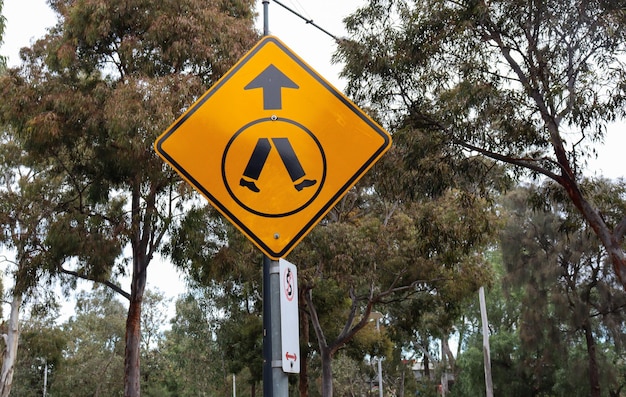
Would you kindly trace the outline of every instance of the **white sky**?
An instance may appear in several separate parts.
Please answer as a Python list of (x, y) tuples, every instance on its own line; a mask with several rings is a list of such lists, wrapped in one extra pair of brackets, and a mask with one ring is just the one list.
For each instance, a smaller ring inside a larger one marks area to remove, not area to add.
[[(332, 65), (331, 56), (335, 49), (334, 40), (325, 34), (270, 0), (269, 9), (269, 23), (270, 33), (278, 37), (315, 70), (341, 90), (344, 85), (338, 76), (342, 65)], [(4, 0), (3, 14), (7, 19), (4, 43), (0, 49), (0, 54), (8, 56), (10, 66), (19, 65), (19, 49), (28, 45), (35, 39), (43, 36), (48, 28), (56, 23), (56, 17), (44, 0)], [(363, 0), (282, 0), (281, 2), (300, 13), (337, 37), (346, 35), (342, 20), (366, 1)], [(626, 121), (611, 127), (604, 143), (599, 149), (600, 156), (590, 165), (596, 174), (611, 178), (626, 177), (626, 165), (617, 159), (622, 158), (626, 149)], [(260, 32), (262, 28), (262, 0), (257, 0), (257, 9), (258, 13), (257, 26)]]
[[(331, 65), (330, 59), (335, 47), (333, 40), (328, 36), (314, 27), (277, 4), (270, 1), (269, 10), (269, 22), (270, 34), (277, 36), (318, 72), (332, 83), (339, 86), (337, 76), (341, 67)], [(0, 49), (0, 54), (9, 57), (9, 66), (19, 65), (19, 49), (29, 45), (33, 39), (41, 38), (48, 28), (56, 24), (56, 16), (44, 0), (4, 0), (4, 8), (1, 13), (7, 18), (7, 25), (4, 37), (4, 43)], [(364, 2), (363, 0), (283, 0), (280, 2), (293, 9), (337, 37), (345, 36), (342, 20)], [(261, 32), (263, 27), (262, 8), (262, 0), (257, 0), (258, 6), (257, 28)]]
[[(320, 74), (340, 89), (344, 86), (337, 76), (342, 66), (331, 64), (331, 57), (335, 47), (333, 39), (270, 0), (269, 9), (269, 23), (270, 33), (278, 37)], [(7, 18), (3, 44), (0, 48), (0, 54), (7, 56), (9, 66), (19, 65), (19, 49), (30, 45), (34, 39), (42, 37), (48, 28), (56, 24), (56, 16), (48, 6), (45, 0), (4, 0), (4, 7), (1, 13)], [(366, 0), (282, 0), (281, 2), (300, 13), (337, 37), (345, 36), (342, 20)], [(598, 175), (603, 175), (610, 178), (625, 177), (626, 167), (619, 159), (624, 157), (626, 150), (626, 123), (622, 123), (611, 127), (605, 143), (599, 150), (600, 158), (592, 163), (592, 167)], [(175, 296), (183, 290), (183, 285), (178, 274), (167, 265), (154, 262), (148, 271), (148, 288), (156, 287), (170, 296)], [(259, 14), (257, 26), (262, 31), (262, 0), (257, 0)]]
[[(340, 66), (331, 64), (331, 57), (335, 47), (333, 39), (272, 1), (269, 6), (269, 23), (270, 33), (278, 37), (315, 70), (338, 88), (344, 87), (338, 77)], [(0, 48), (0, 54), (8, 56), (8, 66), (16, 66), (20, 64), (19, 53), (20, 48), (29, 46), (35, 40), (45, 35), (47, 29), (56, 24), (56, 16), (44, 0), (4, 0), (3, 14), (7, 20), (3, 44)], [(342, 20), (359, 6), (364, 0), (281, 0), (282, 3), (297, 11), (305, 17), (337, 37), (345, 36)], [(184, 280), (169, 264), (154, 260), (148, 271), (148, 288), (157, 288), (170, 297), (175, 297), (184, 291)], [(262, 1), (258, 0), (258, 9), (257, 28), (261, 32), (263, 28)], [(80, 283), (85, 288), (90, 288), (88, 283)], [(129, 290), (129, 285), (123, 285), (124, 289)], [(0, 262), (0, 270), (5, 267)], [(73, 302), (67, 303), (73, 308)]]

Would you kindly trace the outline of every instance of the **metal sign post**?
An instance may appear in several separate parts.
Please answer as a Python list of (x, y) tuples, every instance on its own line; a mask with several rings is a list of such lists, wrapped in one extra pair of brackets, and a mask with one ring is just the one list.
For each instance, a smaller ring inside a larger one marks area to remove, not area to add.
[(263, 375), (263, 392), (264, 397), (282, 397), (288, 395), (288, 376), (283, 370), (282, 358), (281, 331), (280, 286), (280, 271), (279, 262), (264, 255), (263, 262), (263, 326), (264, 330), (263, 341), (263, 356), (264, 360)]
[[(263, 327), (264, 331), (263, 338), (263, 393), (264, 397), (280, 397), (288, 395), (288, 375), (282, 371), (282, 362), (281, 355), (282, 351), (281, 340), (281, 321), (280, 298), (280, 277), (279, 262), (263, 255)], [(269, 35), (269, 21), (268, 10), (269, 0), (263, 0), (264, 36)]]
[[(331, 85), (276, 37), (269, 36), (268, 7), (270, 0), (263, 0), (264, 37), (203, 95), (182, 114), (155, 142), (156, 153), (199, 192), (227, 219), (264, 253), (263, 266), (263, 359), (264, 397), (283, 397), (288, 395), (287, 373), (298, 373), (300, 362), (297, 329), (297, 287), (295, 266), (281, 277), (280, 258), (284, 258), (381, 157), (391, 147), (391, 136), (343, 94)], [(281, 309), (281, 297), (287, 300)]]

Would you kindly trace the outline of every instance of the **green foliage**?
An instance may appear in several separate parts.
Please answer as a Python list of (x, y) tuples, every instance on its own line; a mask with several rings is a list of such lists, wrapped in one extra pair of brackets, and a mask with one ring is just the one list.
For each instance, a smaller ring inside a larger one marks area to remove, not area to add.
[[(25, 156), (18, 165), (48, 173), (53, 193), (43, 207), (49, 210), (41, 228), (31, 235), (40, 238), (36, 260), (24, 257), (24, 288), (37, 285), (43, 276), (57, 276), (62, 273), (103, 283), (130, 300), (127, 335), (139, 336), (139, 318), (149, 262), (160, 251), (174, 219), (185, 211), (187, 200), (193, 197), (189, 189), (157, 155), (152, 148), (155, 138), (233, 64), (256, 40), (252, 0), (222, 0), (208, 3), (196, 0), (154, 2), (142, 0), (85, 1), (53, 0), (49, 3), (59, 17), (57, 25), (24, 52), (23, 65), (0, 76), (0, 93), (7, 96), (0, 104), (0, 124), (9, 128), (10, 135)], [(126, 349), (126, 391), (131, 395), (139, 396), (139, 339), (129, 337)], [(116, 284), (118, 276), (132, 276), (131, 291), (124, 291)]]
[(215, 395), (225, 395), (228, 386), (223, 365), (224, 359), (217, 347), (214, 336), (215, 327), (207, 315), (210, 308), (202, 306), (200, 301), (190, 294), (176, 302), (176, 315), (171, 321), (171, 329), (165, 333), (165, 339), (159, 350), (160, 354), (165, 358), (165, 362), (157, 379), (163, 379), (164, 391), (168, 392), (161, 395), (174, 396), (196, 396), (200, 394)]
[[(0, 47), (3, 43), (4, 33), (6, 25), (6, 19), (3, 15), (2, 13), (3, 5), (4, 1), (0, 1)], [(0, 74), (5, 71), (6, 65), (6, 57), (5, 57), (0, 54)]]
[[(538, 188), (534, 187), (513, 191), (503, 199), (503, 215), (508, 219), (501, 236), (502, 266), (495, 255), (499, 278), (487, 296), (494, 392), (503, 396), (550, 395), (558, 396), (579, 395), (599, 395), (592, 392), (593, 381), (599, 384), (601, 395), (617, 395), (625, 385), (620, 373), (623, 364), (617, 357), (624, 356), (625, 302), (626, 296), (605, 265), (605, 253), (592, 232), (588, 230), (583, 221), (564, 208), (570, 203), (561, 201), (549, 193), (557, 191), (549, 184)], [(482, 367), (482, 338), (480, 331), (478, 307), (473, 306), (466, 322), (474, 329), (465, 334), (473, 335), (463, 343), (465, 350), (457, 362), (460, 371), (453, 393), (458, 396), (484, 395), (484, 381)], [(598, 195), (598, 202), (611, 201), (607, 192), (621, 192), (620, 182), (613, 186), (606, 182), (595, 185), (597, 189), (588, 191), (591, 196)], [(534, 210), (529, 208), (528, 199), (537, 204)]]
[[(367, 367), (362, 360), (353, 359), (346, 355), (342, 354), (338, 354), (334, 361), (333, 369), (334, 375), (334, 381), (333, 383), (334, 393), (340, 396), (361, 395), (370, 395), (371, 384), (370, 380), (371, 374), (370, 368)], [(319, 392), (314, 389), (310, 395), (317, 396)]]
[(172, 236), (169, 243), (165, 246), (164, 252), (169, 255), (176, 266), (185, 270), (193, 281), (207, 285), (213, 280), (222, 280), (229, 277), (229, 266), (237, 266), (235, 259), (228, 260), (228, 264), (220, 260), (226, 251), (234, 253), (235, 250), (229, 250), (228, 245), (233, 244), (238, 247), (232, 226), (226, 224), (225, 220), (207, 203), (202, 206), (194, 206), (185, 211), (181, 219), (172, 225)]
[[(613, 69), (621, 62), (618, 55), (624, 52), (623, 10), (600, 3), (551, 1), (538, 4), (502, 1), (483, 2), (467, 1), (456, 2), (395, 0), (373, 0), (358, 10), (345, 21), (353, 40), (343, 42), (337, 57), (347, 62), (343, 73), (348, 79), (348, 91), (392, 120), (408, 119), (417, 127), (442, 127), (456, 138), (504, 156), (522, 158), (524, 153), (535, 159), (550, 147), (549, 131), (541, 131), (542, 122), (536, 112), (545, 110), (564, 119), (562, 123), (577, 126), (584, 130), (623, 114), (621, 106), (624, 74), (623, 68)], [(588, 138), (594, 143), (602, 133), (595, 129)]]
[(59, 326), (55, 324), (56, 316), (50, 310), (40, 313), (36, 310), (31, 310), (30, 314), (21, 324), (19, 352), (15, 368), (15, 381), (11, 389), (11, 396), (36, 396), (41, 395), (44, 382), (44, 370), (48, 370), (48, 387), (54, 380), (54, 374), (63, 361), (63, 353), (68, 343), (67, 336)]
[(75, 315), (68, 319), (63, 325), (63, 330), (65, 345), (62, 358), (54, 369), (49, 388), (50, 394), (57, 395), (75, 396), (94, 395), (100, 393), (105, 393), (112, 396), (123, 395), (123, 375), (125, 320), (126, 311), (122, 304), (109, 292), (101, 289), (97, 289), (90, 293), (82, 293), (78, 296)]
[(378, 331), (376, 328), (375, 321), (372, 320), (351, 340), (347, 347), (346, 352), (349, 356), (355, 360), (362, 360), (364, 355), (374, 357), (391, 357), (392, 355), (394, 346), (388, 334), (387, 329), (384, 325), (379, 326)]
[(36, 294), (37, 286), (50, 282), (50, 273), (54, 272), (53, 265), (46, 260), (45, 232), (53, 217), (54, 205), (59, 190), (59, 180), (42, 164), (29, 167), (24, 166), (28, 161), (28, 154), (20, 146), (19, 140), (14, 137), (10, 127), (0, 130), (0, 181), (3, 187), (0, 191), (0, 245), (15, 255), (13, 266), (6, 266), (7, 273), (12, 279), (16, 293), (27, 295)]
[(164, 337), (163, 332), (163, 327), (168, 321), (168, 315), (167, 308), (172, 304), (171, 299), (165, 297), (165, 295), (162, 291), (147, 290), (144, 296), (144, 304), (142, 307), (142, 352), (146, 353), (150, 352), (163, 341)]
[(205, 321), (211, 324), (212, 354), (220, 357), (223, 375), (236, 374), (238, 386), (248, 384), (251, 389), (258, 388), (262, 379), (262, 337), (261, 302), (258, 298), (261, 294), (261, 256), (256, 248), (239, 232), (232, 225), (228, 224), (209, 205), (190, 208), (181, 219), (173, 224), (172, 238), (166, 248), (175, 265), (185, 270), (189, 276), (194, 295), (189, 297), (206, 310)]
[(263, 338), (263, 328), (262, 319), (258, 313), (239, 313), (221, 321), (216, 336), (219, 347), (222, 355), (225, 359), (228, 373), (238, 374), (243, 372), (244, 368), (250, 373), (249, 382), (253, 384), (262, 382), (262, 378), (263, 358), (262, 352)]
[[(31, 163), (46, 164), (61, 178), (56, 210), (62, 213), (51, 225), (55, 229), (48, 240), (55, 263), (76, 256), (85, 267), (77, 272), (99, 280), (125, 271), (113, 268), (111, 259), (119, 255), (119, 247), (127, 243), (136, 244), (142, 226), (158, 232), (143, 244), (153, 244), (152, 252), (158, 248), (174, 203), (167, 202), (179, 182), (151, 149), (154, 138), (168, 125), (236, 60), (254, 41), (252, 1), (223, 1), (206, 4), (194, 0), (161, 2), (157, 5), (139, 0), (132, 2), (77, 2), (60, 0), (51, 2), (51, 6), (61, 17), (57, 26), (25, 52), (25, 63), (20, 68), (9, 71), (0, 84), (2, 92), (12, 101), (3, 101), (0, 120), (13, 127), (12, 133), (29, 153)], [(188, 198), (190, 193), (181, 187), (179, 192)], [(133, 216), (128, 215), (129, 207), (133, 207)]]
[[(337, 58), (345, 63), (343, 74), (348, 80), (347, 91), (359, 101), (373, 109), (398, 137), (399, 146), (394, 160), (406, 171), (389, 180), (389, 191), (434, 194), (451, 186), (466, 185), (465, 181), (474, 180), (474, 190), (483, 195), (510, 185), (510, 178), (519, 176), (546, 177), (559, 184), (564, 194), (595, 232), (608, 253), (620, 281), (626, 289), (626, 255), (623, 245), (625, 234), (623, 210), (618, 224), (608, 224), (583, 186), (586, 161), (596, 155), (593, 146), (602, 142), (608, 124), (626, 116), (626, 68), (623, 60), (626, 49), (626, 19), (621, 4), (607, 2), (549, 0), (538, 3), (502, 0), (492, 1), (451, 1), (371, 0), (345, 20), (351, 39), (340, 42)], [(423, 187), (411, 188), (412, 173), (428, 182)], [(511, 166), (508, 176), (494, 166), (494, 162)], [(612, 213), (624, 208), (619, 203)]]
[[(426, 329), (432, 334), (448, 328), (459, 314), (460, 303), (490, 279), (490, 271), (476, 251), (492, 239), (494, 216), (484, 201), (469, 193), (448, 189), (435, 198), (402, 202), (390, 200), (377, 192), (378, 181), (384, 184), (388, 175), (384, 169), (373, 172), (373, 177), (364, 181), (362, 187), (373, 182), (373, 187), (354, 190), (335, 207), (322, 225), (314, 229), (290, 255), (290, 261), (298, 264), (299, 288), (307, 299), (304, 312), (310, 314), (312, 329), (306, 335), (316, 335), (320, 354), (334, 353), (345, 346), (352, 359), (364, 358), (371, 350), (385, 351), (385, 336), (379, 345), (365, 342), (368, 332), (360, 336), (367, 323), (367, 317), (372, 309), (380, 311), (389, 316), (395, 342), (400, 345), (408, 344), (417, 328)], [(322, 365), (331, 365), (323, 360)]]
[[(520, 347), (519, 333), (511, 329), (502, 329), (490, 336), (490, 348), (492, 368), (492, 378), (495, 395), (518, 397), (534, 395), (535, 388), (522, 360), (519, 353)], [(486, 395), (485, 389), (482, 342), (482, 334), (474, 333), (471, 341), (469, 341), (469, 346), (458, 359), (456, 363), (458, 367), (459, 373), (452, 391), (452, 396), (482, 396)], [(496, 323), (490, 319), (490, 323)]]
[(50, 251), (49, 260), (54, 264), (62, 265), (71, 258), (76, 258), (81, 269), (82, 274), (92, 280), (101, 281), (109, 280), (116, 260), (122, 253), (121, 241), (115, 233), (115, 229), (111, 222), (103, 217), (85, 216), (81, 214), (63, 214), (56, 217), (56, 222), (51, 225), (47, 231), (45, 243)]

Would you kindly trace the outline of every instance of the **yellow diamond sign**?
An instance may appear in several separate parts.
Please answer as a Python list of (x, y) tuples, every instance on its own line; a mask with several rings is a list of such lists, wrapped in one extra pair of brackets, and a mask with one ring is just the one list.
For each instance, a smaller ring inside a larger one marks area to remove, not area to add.
[(274, 259), (285, 257), (382, 155), (391, 145), (391, 136), (275, 37), (266, 36), (159, 137), (155, 144), (156, 152), (268, 256)]

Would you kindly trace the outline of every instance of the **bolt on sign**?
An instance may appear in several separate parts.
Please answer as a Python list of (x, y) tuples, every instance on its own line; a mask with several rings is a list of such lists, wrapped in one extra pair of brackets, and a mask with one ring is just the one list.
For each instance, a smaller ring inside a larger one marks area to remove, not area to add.
[(391, 136), (352, 102), (317, 73), (276, 37), (266, 35), (231, 69), (160, 136), (155, 143), (157, 153), (272, 260), (285, 257), (391, 146)]

